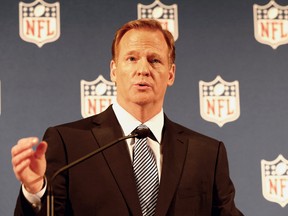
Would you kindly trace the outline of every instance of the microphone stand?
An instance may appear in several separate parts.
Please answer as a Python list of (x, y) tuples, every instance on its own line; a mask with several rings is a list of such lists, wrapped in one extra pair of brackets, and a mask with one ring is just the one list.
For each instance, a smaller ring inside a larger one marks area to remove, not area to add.
[(53, 182), (57, 176), (58, 175), (64, 171), (65, 171), (82, 162), (90, 158), (100, 152), (124, 140), (137, 137), (142, 136), (142, 132), (136, 133), (138, 132), (122, 137), (98, 149), (97, 149), (90, 153), (76, 160), (61, 168), (57, 171), (55, 172), (47, 183), (47, 216), (54, 216), (54, 203), (53, 186)]

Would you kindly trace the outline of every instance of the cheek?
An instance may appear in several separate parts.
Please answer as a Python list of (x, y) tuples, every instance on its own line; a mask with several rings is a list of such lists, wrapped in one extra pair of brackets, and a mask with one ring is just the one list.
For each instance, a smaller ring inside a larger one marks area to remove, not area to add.
[(161, 72), (163, 73), (159, 73), (158, 79), (162, 86), (163, 85), (167, 85), (169, 81), (169, 75), (167, 73)]
[(132, 76), (134, 70), (133, 66), (129, 65), (121, 65), (121, 67), (118, 71), (118, 76), (121, 76), (119, 77), (127, 79)]
[(123, 89), (128, 89), (129, 87), (130, 79), (128, 75), (126, 74), (121, 74), (120, 77), (118, 73), (117, 84), (117, 89), (118, 87), (118, 86), (122, 88)]
[(160, 92), (161, 90), (161, 94), (164, 92), (166, 92), (167, 87), (171, 85), (170, 82), (169, 78), (166, 74), (166, 76), (163, 76), (158, 79), (158, 83), (157, 88)]

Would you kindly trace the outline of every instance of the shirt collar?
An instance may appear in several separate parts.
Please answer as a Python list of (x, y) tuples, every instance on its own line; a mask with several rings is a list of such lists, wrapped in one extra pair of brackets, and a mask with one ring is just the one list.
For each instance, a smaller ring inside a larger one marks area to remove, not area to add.
[[(125, 136), (129, 135), (134, 129), (142, 123), (129, 113), (115, 101), (112, 106), (113, 109), (119, 123), (122, 128), (123, 131)], [(164, 126), (164, 116), (163, 109), (161, 109), (161, 111), (149, 120), (148, 121), (143, 123), (144, 124), (151, 130), (157, 140), (158, 143), (161, 143), (163, 124)]]

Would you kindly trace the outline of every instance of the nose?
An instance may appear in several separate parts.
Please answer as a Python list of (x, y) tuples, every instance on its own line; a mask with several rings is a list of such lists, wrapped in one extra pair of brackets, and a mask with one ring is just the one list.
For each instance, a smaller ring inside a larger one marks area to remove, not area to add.
[(139, 61), (138, 62), (137, 75), (140, 76), (140, 75), (145, 76), (149, 76), (150, 74), (150, 65), (147, 59), (142, 59)]

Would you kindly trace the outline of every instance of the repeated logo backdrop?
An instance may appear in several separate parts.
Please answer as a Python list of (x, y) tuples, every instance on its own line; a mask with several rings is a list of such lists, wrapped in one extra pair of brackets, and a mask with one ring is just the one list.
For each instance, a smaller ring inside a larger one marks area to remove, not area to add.
[(54, 0), (2, 0), (0, 10), (0, 53), (0, 183), (1, 187), (0, 206), (0, 215), (12, 215), (20, 185), (13, 175), (10, 158), (10, 148), (21, 138), (27, 136), (36, 136), (41, 138), (47, 127), (83, 118), (103, 111), (115, 99), (117, 87), (110, 81), (109, 73), (110, 51), (114, 32), (127, 21), (139, 18), (153, 18), (159, 20), (163, 26), (172, 32), (176, 41), (176, 82), (167, 92), (164, 110), (170, 118), (190, 128), (223, 141), (227, 148), (230, 166), (230, 173), (236, 188), (236, 204), (245, 215), (257, 216), (288, 215), (288, 142), (287, 137), (288, 121), (288, 0), (271, 1), (267, 0), (221, 0), (215, 1), (177, 0), (141, 0), (137, 1), (127, 0), (118, 1), (114, 0), (97, 1), (79, 0), (60, 1)]

